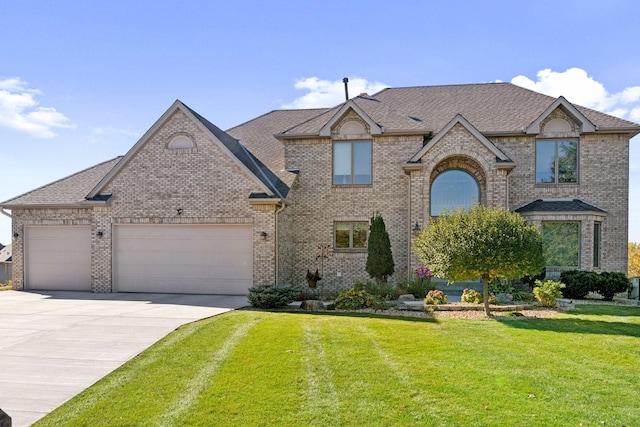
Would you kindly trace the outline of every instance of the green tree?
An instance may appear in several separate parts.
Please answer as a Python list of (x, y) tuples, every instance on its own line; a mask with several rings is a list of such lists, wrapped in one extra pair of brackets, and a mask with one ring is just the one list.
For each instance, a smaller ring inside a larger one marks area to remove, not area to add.
[(628, 277), (640, 277), (640, 243), (628, 242)]
[(366, 264), (366, 270), (370, 277), (379, 282), (386, 282), (388, 277), (394, 273), (395, 267), (392, 254), (389, 236), (383, 219), (380, 214), (375, 214), (371, 219), (370, 229), (367, 247), (368, 253)]
[(489, 208), (481, 206), (476, 206), (467, 211), (460, 209), (452, 213), (443, 215), (431, 221), (430, 225), (414, 240), (413, 249), (424, 264), (429, 267), (436, 277), (445, 278), (450, 282), (482, 279), (485, 315), (490, 316), (488, 284), (492, 278), (511, 279), (538, 274), (544, 266), (542, 247), (542, 237), (535, 225), (528, 225), (520, 215), (498, 208)]

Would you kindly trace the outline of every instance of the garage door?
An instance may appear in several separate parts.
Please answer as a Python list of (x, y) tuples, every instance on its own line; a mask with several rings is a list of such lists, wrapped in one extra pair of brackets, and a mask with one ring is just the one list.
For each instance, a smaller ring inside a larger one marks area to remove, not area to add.
[(40, 290), (66, 290), (91, 291), (91, 227), (79, 226), (27, 226), (26, 230), (25, 265), (25, 281), (27, 289)]
[(246, 295), (253, 280), (253, 245), (251, 225), (114, 225), (114, 260), (113, 276), (116, 292), (192, 293), (213, 294)]

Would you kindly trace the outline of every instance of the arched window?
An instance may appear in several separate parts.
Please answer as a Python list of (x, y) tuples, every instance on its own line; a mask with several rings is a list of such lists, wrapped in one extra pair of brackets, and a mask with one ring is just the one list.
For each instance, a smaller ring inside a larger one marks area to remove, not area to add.
[(167, 145), (167, 148), (175, 150), (178, 149), (187, 149), (196, 147), (194, 140), (189, 135), (185, 134), (177, 134), (171, 138)]
[(479, 186), (476, 180), (472, 175), (465, 171), (457, 169), (450, 169), (439, 174), (434, 180), (431, 186), (431, 216), (440, 216), (444, 210), (451, 212), (459, 208), (469, 209), (480, 200)]

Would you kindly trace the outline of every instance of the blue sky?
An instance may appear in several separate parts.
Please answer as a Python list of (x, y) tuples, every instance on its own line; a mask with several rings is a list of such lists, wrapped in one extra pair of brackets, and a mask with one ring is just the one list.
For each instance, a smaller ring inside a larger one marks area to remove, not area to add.
[[(509, 81), (555, 96), (564, 95), (568, 100), (640, 123), (640, 57), (636, 48), (640, 35), (640, 2), (629, 0), (589, 1), (403, 1), (213, 1), (18, 1), (0, 3), (0, 169), (3, 179), (0, 188), (0, 202), (115, 156), (124, 154), (177, 98), (225, 130), (275, 108), (329, 106), (343, 101), (342, 77), (349, 77), (351, 95), (386, 87)], [(630, 212), (640, 212), (640, 136), (631, 141)], [(0, 243), (10, 242), (10, 219), (0, 214)], [(631, 213), (629, 240), (640, 242), (640, 220)]]

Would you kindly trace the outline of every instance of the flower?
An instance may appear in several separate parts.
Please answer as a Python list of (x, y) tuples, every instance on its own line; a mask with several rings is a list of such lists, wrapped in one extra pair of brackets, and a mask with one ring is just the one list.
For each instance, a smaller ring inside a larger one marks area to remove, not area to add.
[(427, 278), (425, 279), (430, 279), (432, 276), (430, 269), (427, 267), (419, 267), (417, 270), (417, 274), (420, 279)]

